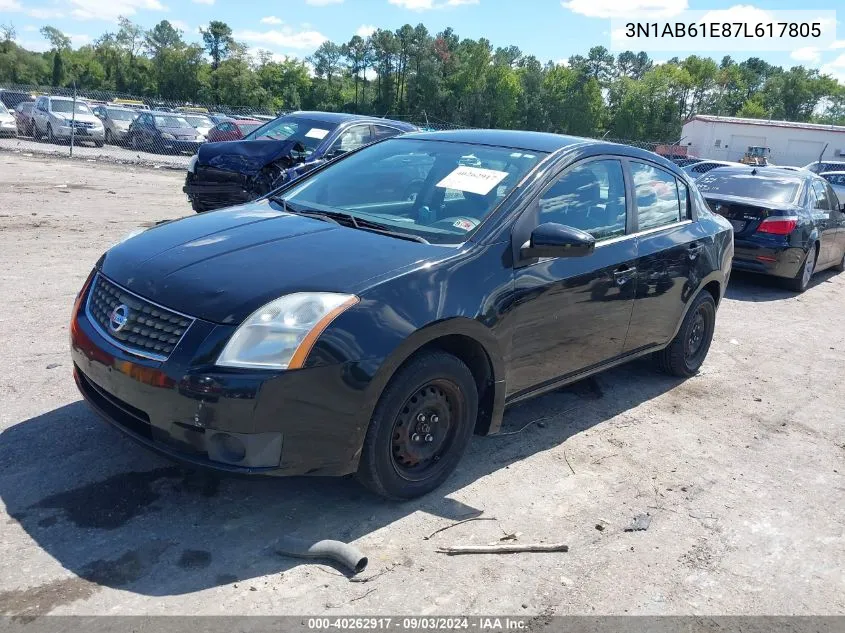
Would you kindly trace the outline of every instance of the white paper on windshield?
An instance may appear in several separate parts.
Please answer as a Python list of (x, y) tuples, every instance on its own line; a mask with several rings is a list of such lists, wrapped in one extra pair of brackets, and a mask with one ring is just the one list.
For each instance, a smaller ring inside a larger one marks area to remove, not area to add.
[(467, 166), (459, 166), (435, 186), (450, 189), (482, 195), (486, 195), (504, 179), (509, 174), (507, 172)]
[(322, 140), (328, 135), (329, 131), (324, 129), (318, 128), (311, 128), (305, 135), (305, 137), (317, 139)]

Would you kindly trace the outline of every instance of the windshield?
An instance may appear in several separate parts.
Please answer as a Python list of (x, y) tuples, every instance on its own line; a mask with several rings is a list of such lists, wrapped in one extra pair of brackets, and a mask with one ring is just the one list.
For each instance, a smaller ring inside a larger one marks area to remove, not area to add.
[(313, 152), (320, 144), (337, 126), (336, 124), (293, 116), (287, 116), (268, 122), (246, 136), (246, 140), (297, 140), (306, 148), (307, 155)]
[[(53, 100), (51, 103), (51, 111), (61, 113), (72, 113), (74, 109), (72, 101), (62, 100)], [(87, 114), (91, 115), (92, 113), (88, 105), (82, 102), (76, 102), (75, 112), (78, 114)]]
[(841, 186), (845, 186), (845, 171), (840, 173), (834, 173), (820, 174), (825, 179), (832, 185)]
[(373, 145), (355, 153), (314, 175), (287, 193), (284, 198), (293, 210), (348, 213), (358, 219), (379, 223), (391, 230), (421, 237), (434, 244), (458, 244), (464, 242), (521, 180), (547, 154), (499, 147), (480, 146), (440, 141), (394, 138)]
[(110, 118), (114, 120), (127, 121), (132, 121), (138, 114), (130, 110), (116, 109), (109, 108), (107, 111)]
[(238, 125), (243, 134), (247, 135), (259, 128), (262, 125), (259, 123), (242, 123)]
[(204, 116), (189, 115), (185, 115), (185, 119), (195, 128), (202, 127), (213, 127), (211, 120)]
[(0, 103), (0, 114), (8, 114), (10, 113), (7, 107), (1, 101)]
[(184, 117), (155, 115), (154, 119), (157, 127), (180, 128), (190, 128), (191, 126)]
[(746, 173), (731, 172), (722, 174), (717, 171), (712, 171), (702, 176), (696, 180), (697, 187), (704, 194), (713, 193), (764, 200), (769, 202), (784, 203), (795, 203), (800, 187), (801, 181), (793, 177), (786, 176), (782, 177), (768, 175), (764, 176), (754, 175), (751, 170)]

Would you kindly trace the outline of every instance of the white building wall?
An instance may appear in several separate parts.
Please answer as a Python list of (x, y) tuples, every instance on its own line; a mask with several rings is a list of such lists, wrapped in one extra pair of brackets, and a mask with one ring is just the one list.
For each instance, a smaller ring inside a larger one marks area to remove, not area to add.
[(708, 159), (738, 161), (745, 153), (748, 146), (755, 145), (771, 147), (771, 162), (778, 165), (803, 166), (817, 159), (824, 146), (828, 144), (824, 156), (829, 159), (845, 160), (845, 132), (789, 127), (694, 119), (684, 125), (681, 144), (687, 145), (689, 155)]

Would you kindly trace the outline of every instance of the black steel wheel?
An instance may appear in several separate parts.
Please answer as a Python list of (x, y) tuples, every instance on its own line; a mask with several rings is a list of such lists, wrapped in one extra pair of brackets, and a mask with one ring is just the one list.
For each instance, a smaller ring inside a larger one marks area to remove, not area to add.
[(654, 355), (655, 360), (659, 368), (666, 373), (680, 377), (690, 377), (696, 374), (707, 356), (715, 328), (716, 305), (713, 297), (708, 291), (702, 291), (692, 302), (677, 334), (668, 346)]
[(454, 470), (465, 450), (474, 429), (478, 407), (478, 392), (473, 375), (464, 363), (454, 356), (443, 352), (424, 352), (413, 358), (397, 371), (379, 400), (365, 438), (357, 478), (366, 486), (379, 495), (394, 499), (410, 499), (427, 493), (440, 485)]

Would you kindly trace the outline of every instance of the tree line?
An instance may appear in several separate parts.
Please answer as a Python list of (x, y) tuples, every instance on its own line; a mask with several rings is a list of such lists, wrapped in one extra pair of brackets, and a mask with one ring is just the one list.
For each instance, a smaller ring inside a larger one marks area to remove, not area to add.
[(656, 63), (645, 52), (614, 55), (602, 46), (594, 46), (584, 55), (574, 55), (564, 63), (543, 62), (515, 46), (494, 48), (488, 40), (462, 38), (450, 28), (433, 35), (423, 24), (403, 26), (395, 31), (379, 29), (366, 38), (356, 34), (347, 43), (324, 42), (309, 58), (279, 60), (266, 50), (253, 51), (234, 38), (230, 26), (214, 20), (201, 30), (202, 44), (185, 42), (184, 34), (165, 19), (147, 31), (127, 18), (120, 18), (117, 31), (105, 33), (91, 44), (73, 48), (68, 37), (53, 26), (40, 29), (51, 50), (31, 53), (17, 44), (15, 28), (7, 23), (0, 31), (0, 83), (64, 87), (74, 84), (81, 90), (106, 90), (183, 103), (221, 104), (278, 110), (311, 109), (365, 113), (444, 122), (465, 126), (527, 129), (634, 140), (677, 140), (684, 120), (695, 113), (845, 124), (845, 87), (834, 79), (802, 66), (783, 68), (754, 57), (739, 63), (727, 55), (719, 61), (696, 55)]

